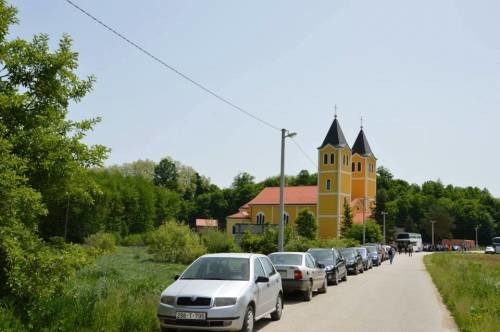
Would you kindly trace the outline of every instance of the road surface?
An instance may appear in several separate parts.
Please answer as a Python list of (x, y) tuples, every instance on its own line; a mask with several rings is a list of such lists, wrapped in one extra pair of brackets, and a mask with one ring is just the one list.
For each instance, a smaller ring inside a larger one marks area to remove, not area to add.
[(255, 329), (262, 332), (269, 331), (277, 332), (282, 331), (387, 331), (459, 331), (449, 312), (442, 302), (440, 296), (423, 264), (424, 253), (414, 253), (413, 257), (396, 254), (393, 266), (386, 261), (382, 265), (357, 276), (349, 276), (347, 282), (343, 282), (338, 286), (329, 286), (327, 294), (316, 294), (311, 302), (302, 302), (298, 296), (290, 296), (286, 298), (282, 319), (277, 322), (272, 322), (268, 319), (264, 319), (256, 323)]

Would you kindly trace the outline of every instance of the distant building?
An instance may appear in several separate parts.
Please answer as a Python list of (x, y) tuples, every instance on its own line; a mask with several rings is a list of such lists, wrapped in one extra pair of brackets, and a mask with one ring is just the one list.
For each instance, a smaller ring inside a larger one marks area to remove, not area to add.
[[(333, 238), (339, 235), (342, 223), (344, 199), (348, 202), (352, 208), (354, 223), (362, 223), (363, 215), (368, 218), (374, 205), (376, 197), (376, 159), (369, 145), (362, 126), (352, 149), (348, 146), (336, 115), (334, 120), (322, 144), (318, 149), (318, 184), (314, 186), (285, 187), (285, 210), (284, 217), (285, 223), (294, 223), (300, 211), (304, 209), (308, 210), (314, 214), (318, 222), (319, 236), (323, 238)], [(226, 232), (239, 236), (247, 230), (260, 234), (264, 228), (264, 224), (277, 225), (279, 221), (279, 187), (266, 187), (256, 197), (240, 208), (238, 212), (227, 217)]]
[(213, 219), (196, 219), (196, 230), (198, 231), (208, 229), (218, 229), (218, 221)]

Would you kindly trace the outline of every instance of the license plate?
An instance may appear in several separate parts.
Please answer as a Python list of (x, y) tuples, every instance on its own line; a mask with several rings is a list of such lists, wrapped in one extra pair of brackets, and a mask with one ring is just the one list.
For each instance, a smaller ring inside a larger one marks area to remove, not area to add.
[(176, 312), (176, 319), (185, 320), (205, 320), (206, 318), (206, 313), (198, 312)]

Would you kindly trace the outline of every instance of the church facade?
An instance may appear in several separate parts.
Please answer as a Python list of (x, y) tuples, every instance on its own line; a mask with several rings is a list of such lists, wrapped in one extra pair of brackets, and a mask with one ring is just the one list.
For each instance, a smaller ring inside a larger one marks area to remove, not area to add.
[[(306, 209), (315, 215), (318, 225), (318, 233), (321, 238), (335, 238), (340, 235), (345, 203), (349, 204), (352, 210), (354, 223), (362, 223), (363, 218), (368, 218), (374, 205), (376, 197), (376, 159), (371, 149), (362, 127), (351, 149), (343, 133), (336, 115), (318, 151), (318, 181), (316, 186), (285, 187), (285, 212), (284, 217), (285, 223), (294, 223), (300, 211)], [(279, 187), (266, 187), (255, 198), (240, 208), (238, 212), (227, 217), (226, 229), (228, 233), (238, 236), (248, 230), (257, 233), (263, 231), (265, 224), (278, 225), (279, 221)]]

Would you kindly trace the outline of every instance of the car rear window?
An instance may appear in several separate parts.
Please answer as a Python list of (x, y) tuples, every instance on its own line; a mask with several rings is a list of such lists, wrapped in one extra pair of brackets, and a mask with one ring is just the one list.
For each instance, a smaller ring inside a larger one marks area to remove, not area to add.
[(269, 257), (275, 266), (276, 265), (302, 265), (302, 258), (303, 256), (299, 254), (270, 254)]

